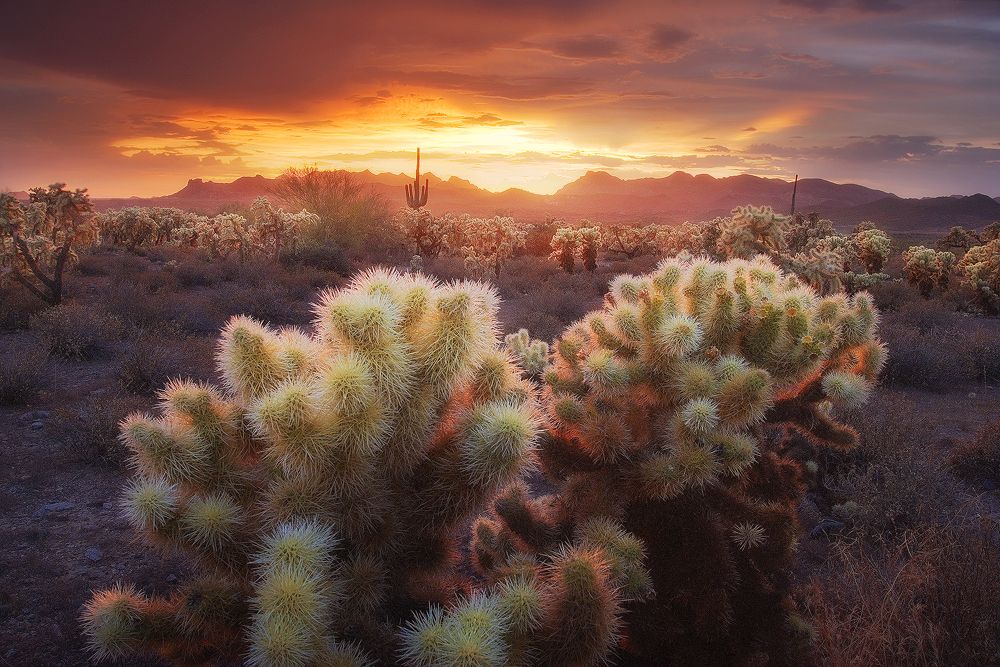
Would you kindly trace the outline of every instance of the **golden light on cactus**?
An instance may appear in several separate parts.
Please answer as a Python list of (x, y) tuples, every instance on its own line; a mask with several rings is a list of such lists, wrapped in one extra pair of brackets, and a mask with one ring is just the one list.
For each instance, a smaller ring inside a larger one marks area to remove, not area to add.
[[(132, 524), (194, 555), (213, 572), (212, 586), (190, 585), (173, 601), (153, 601), (161, 607), (179, 609), (177, 622), (190, 643), (229, 652), (243, 640), (250, 665), (280, 665), (367, 660), (333, 648), (333, 638), (349, 628), (369, 649), (386, 652), (379, 629), (385, 617), (439, 594), (448, 600), (462, 580), (453, 534), (530, 465), (542, 420), (536, 389), (503, 347), (496, 330), (497, 296), (493, 287), (467, 282), (446, 284), (389, 270), (375, 270), (354, 279), (346, 289), (324, 292), (316, 306), (313, 331), (273, 330), (248, 317), (233, 318), (222, 331), (216, 358), (226, 389), (176, 380), (162, 390), (158, 416), (132, 415), (122, 425), (122, 438), (130, 449), (137, 478), (126, 493), (125, 505)], [(506, 622), (493, 597), (472, 597), (455, 610), (440, 644), (456, 664), (504, 663)], [(179, 629), (156, 630), (166, 616), (151, 612), (134, 618), (135, 634), (113, 645), (151, 651), (168, 650), (153, 637)], [(487, 598), (490, 602), (489, 633), (481, 629)], [(337, 604), (346, 590), (354, 601), (346, 608)], [(437, 582), (438, 586), (414, 587), (412, 581)]]

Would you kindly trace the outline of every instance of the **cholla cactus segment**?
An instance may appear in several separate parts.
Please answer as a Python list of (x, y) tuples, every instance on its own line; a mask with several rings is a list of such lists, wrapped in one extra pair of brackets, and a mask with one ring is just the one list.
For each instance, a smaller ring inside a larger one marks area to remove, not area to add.
[(904, 275), (911, 284), (917, 286), (923, 296), (928, 299), (935, 286), (945, 290), (948, 286), (950, 277), (956, 263), (956, 258), (953, 253), (946, 251), (938, 251), (922, 246), (912, 246), (903, 253), (904, 264)]
[(734, 526), (731, 533), (733, 540), (740, 549), (744, 551), (758, 547), (764, 544), (766, 540), (766, 534), (763, 527), (754, 523), (742, 523)]
[(995, 313), (1000, 312), (1000, 239), (995, 239), (984, 244), (970, 248), (959, 263), (958, 268), (964, 282), (975, 291), (977, 303), (986, 313)]
[[(211, 647), (224, 656), (247, 646), (246, 661), (258, 665), (365, 664), (396, 649), (385, 645), (385, 618), (435, 599), (450, 600), (463, 577), (453, 540), (469, 519), (489, 505), (532, 464), (543, 419), (536, 390), (509, 353), (502, 352), (496, 324), (497, 298), (492, 287), (468, 282), (441, 284), (423, 276), (379, 269), (356, 277), (346, 288), (323, 294), (315, 308), (316, 320), (311, 331), (275, 330), (246, 317), (233, 318), (223, 331), (216, 356), (223, 387), (174, 380), (161, 392), (158, 415), (132, 414), (121, 426), (136, 474), (122, 502), (131, 524), (151, 538), (191, 554), (214, 577), (212, 587), (191, 584), (179, 598), (145, 600), (127, 588), (95, 595), (84, 624), (97, 656), (116, 656), (131, 649), (175, 655), (174, 646)], [(446, 656), (479, 655), (490, 664), (505, 664), (508, 624), (495, 595), (482, 593), (451, 609), (441, 648)], [(165, 613), (177, 627), (169, 637), (158, 630)], [(523, 610), (520, 623), (534, 623), (534, 612)], [(484, 635), (480, 616), (494, 614)], [(426, 645), (415, 657), (431, 655)]]

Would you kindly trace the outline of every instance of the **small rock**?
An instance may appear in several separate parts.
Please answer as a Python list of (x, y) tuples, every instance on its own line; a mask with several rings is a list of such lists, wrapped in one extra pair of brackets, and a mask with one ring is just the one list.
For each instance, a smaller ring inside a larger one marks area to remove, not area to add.
[(86, 558), (93, 562), (99, 562), (103, 557), (103, 553), (100, 548), (95, 547), (91, 547), (86, 550), (85, 554)]
[(113, 507), (113, 503), (110, 501), (106, 501), (102, 503), (101, 508), (102, 506), (102, 511), (110, 511)]
[(40, 421), (33, 421), (30, 426), (31, 430), (36, 431), (40, 430), (44, 427), (44, 423)]
[(52, 512), (57, 512), (69, 510), (75, 508), (75, 503), (70, 501), (60, 501), (58, 502), (54, 502), (44, 505), (42, 509), (45, 514)]
[(977, 398), (977, 396), (976, 392), (969, 392), (968, 397), (969, 399), (973, 399)]
[(168, 576), (167, 574), (166, 581), (169, 583), (173, 583), (177, 581), (177, 577), (173, 574), (169, 574)]

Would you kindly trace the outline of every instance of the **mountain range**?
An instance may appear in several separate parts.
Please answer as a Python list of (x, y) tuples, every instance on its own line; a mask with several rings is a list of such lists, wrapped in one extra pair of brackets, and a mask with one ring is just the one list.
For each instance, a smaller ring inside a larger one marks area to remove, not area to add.
[[(550, 195), (542, 195), (515, 188), (493, 193), (456, 176), (443, 180), (429, 173), (425, 175), (430, 185), (428, 208), (436, 213), (461, 212), (479, 216), (501, 213), (536, 222), (551, 219), (573, 222), (583, 219), (607, 222), (630, 222), (675, 224), (686, 221), (700, 221), (727, 214), (734, 207), (745, 204), (768, 205), (783, 213), (790, 209), (793, 183), (781, 179), (744, 175), (717, 178), (706, 174), (692, 175), (681, 170), (660, 178), (623, 179), (602, 171), (590, 171)], [(890, 231), (939, 231), (954, 225), (978, 227), (1000, 219), (1000, 201), (983, 194), (926, 198), (903, 198), (891, 193), (854, 184), (840, 184), (818, 178), (799, 179), (795, 208), (797, 212), (816, 212), (845, 228), (867, 219)], [(94, 199), (99, 210), (129, 206), (170, 206), (207, 214), (247, 204), (258, 196), (269, 196), (273, 180), (259, 175), (224, 183), (192, 179), (178, 192), (157, 198)], [(413, 181), (413, 176), (365, 171), (354, 175), (387, 200), (391, 208), (404, 205), (403, 186)]]

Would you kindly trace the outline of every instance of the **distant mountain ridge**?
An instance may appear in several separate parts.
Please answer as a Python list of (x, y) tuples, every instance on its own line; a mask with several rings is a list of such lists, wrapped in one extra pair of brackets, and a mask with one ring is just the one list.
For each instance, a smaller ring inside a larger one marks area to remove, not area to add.
[[(742, 204), (767, 205), (786, 213), (790, 208), (793, 184), (789, 181), (746, 174), (719, 178), (704, 174), (694, 175), (681, 171), (657, 178), (623, 179), (603, 171), (590, 171), (551, 195), (540, 195), (516, 188), (493, 193), (456, 176), (444, 181), (431, 173), (424, 174), (430, 184), (429, 208), (437, 213), (449, 211), (478, 215), (509, 214), (528, 220), (558, 219), (573, 222), (583, 219), (611, 222), (656, 222), (668, 224), (705, 220), (728, 214), (731, 209)], [(937, 231), (957, 224), (978, 227), (1000, 219), (1000, 198), (978, 195), (910, 199), (856, 184), (840, 184), (818, 178), (799, 179), (795, 210), (802, 212), (816, 211), (844, 228), (866, 219), (892, 231)], [(94, 199), (99, 209), (127, 206), (170, 206), (211, 214), (232, 207), (244, 206), (258, 196), (270, 196), (273, 180), (259, 175), (224, 183), (194, 179), (175, 194), (152, 198)], [(393, 205), (403, 206), (403, 185), (413, 181), (409, 174), (353, 172), (355, 176)]]

